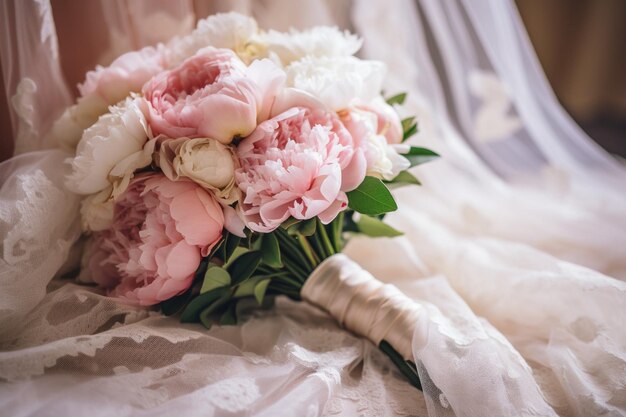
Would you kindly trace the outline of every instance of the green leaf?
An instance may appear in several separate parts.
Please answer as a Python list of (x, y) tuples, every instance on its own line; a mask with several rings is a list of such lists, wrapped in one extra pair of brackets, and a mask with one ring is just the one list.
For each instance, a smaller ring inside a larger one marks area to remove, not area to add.
[[(260, 275), (256, 275), (241, 283), (237, 287), (234, 293), (233, 297), (238, 298), (243, 298), (253, 296), (255, 288), (258, 283), (263, 280), (284, 279), (289, 279), (289, 273), (286, 271), (268, 274)], [(303, 284), (297, 284), (301, 286)]]
[(276, 268), (282, 268), (283, 264), (282, 264), (280, 248), (277, 237), (272, 233), (261, 234), (261, 241), (260, 250), (262, 254), (262, 261), (267, 265)]
[(370, 176), (366, 176), (363, 182), (354, 190), (347, 193), (348, 199), (348, 207), (360, 213), (370, 215), (376, 215), (397, 210), (397, 205), (391, 193), (380, 179)]
[(369, 216), (365, 215), (360, 215), (360, 219), (356, 222), (359, 232), (368, 236), (373, 237), (396, 237), (404, 234), (389, 225), (374, 217)]
[(210, 328), (214, 321), (211, 316), (216, 312), (227, 304), (231, 299), (231, 295), (230, 291), (227, 291), (220, 296), (220, 297), (205, 308), (201, 311), (198, 317), (200, 321), (207, 329)]
[(281, 224), (281, 227), (286, 230), (287, 229), (295, 224), (299, 223), (300, 221), (300, 220), (290, 217)]
[(407, 93), (402, 93), (395, 95), (387, 99), (386, 100), (386, 101), (389, 105), (400, 104), (400, 105), (404, 103), (405, 99), (406, 99)]
[(261, 262), (262, 258), (262, 253), (259, 251), (249, 251), (240, 255), (233, 263), (228, 266), (228, 271), (230, 274), (232, 280), (232, 284), (238, 284), (250, 278)]
[(420, 181), (411, 173), (407, 171), (401, 171), (392, 181), (392, 182), (397, 183), (403, 183), (408, 184), (421, 185)]
[(256, 234), (256, 238), (254, 239), (253, 240), (251, 245), (250, 246), (250, 250), (261, 250), (261, 245), (263, 240), (262, 237), (266, 234)]
[(160, 303), (161, 312), (166, 316), (170, 316), (175, 314), (182, 310), (185, 305), (190, 300), (192, 296), (192, 292), (191, 288), (180, 295), (171, 298)]
[(299, 233), (303, 235), (304, 236), (312, 236), (316, 231), (316, 218), (312, 218), (312, 219), (307, 220), (300, 223), (299, 228)]
[(237, 306), (237, 301), (235, 300), (229, 304), (226, 310), (222, 315), (219, 322), (220, 325), (237, 325), (237, 316), (236, 312)]
[(418, 126), (416, 122), (415, 121), (415, 117), (408, 117), (410, 118), (406, 118), (401, 121), (403, 130), (403, 137), (402, 142), (406, 141), (409, 138), (418, 132)]
[(240, 247), (236, 247), (229, 259), (223, 266), (223, 268), (227, 269), (236, 261), (238, 257), (245, 253), (250, 252), (247, 248), (239, 246)]
[(311, 236), (315, 233), (316, 229), (316, 222), (314, 217), (313, 219), (303, 220), (293, 224), (286, 229), (289, 235), (293, 236), (302, 235), (307, 237)]
[(231, 278), (227, 270), (221, 267), (214, 265), (210, 265), (206, 271), (203, 283), (200, 292), (202, 294), (217, 288), (228, 286), (231, 282)]
[(415, 124), (415, 121), (416, 117), (407, 117), (409, 118), (402, 119), (401, 122), (403, 130), (403, 131), (407, 131), (411, 126)]
[(234, 295), (235, 298), (241, 298), (248, 297), (254, 295), (254, 289), (257, 283), (264, 279), (268, 279), (267, 276), (260, 275), (258, 276), (254, 276), (246, 280), (238, 285)]
[(219, 252), (221, 253), (225, 240), (223, 237), (218, 244), (216, 244), (205, 259), (210, 260)]
[(204, 309), (208, 307), (225, 294), (229, 294), (228, 288), (224, 287), (220, 287), (200, 295), (191, 300), (191, 301), (184, 310), (181, 316), (181, 322), (185, 323), (192, 322), (197, 322), (200, 314)]
[(428, 162), (437, 158), (439, 158), (439, 155), (430, 149), (412, 146), (407, 153), (402, 153), (402, 157), (403, 156), (410, 161), (412, 167), (418, 165)]
[(259, 281), (254, 288), (254, 295), (259, 305), (263, 305), (263, 302), (267, 288), (270, 282), (270, 279), (264, 279), (260, 281)]
[(230, 257), (232, 256), (236, 249), (239, 245), (241, 238), (233, 234), (228, 233), (225, 238), (225, 242), (224, 242), (222, 251), (223, 255), (223, 260), (225, 263), (229, 261)]
[(418, 127), (417, 123), (413, 125), (407, 130), (403, 134), (402, 142), (404, 142), (417, 133), (418, 133)]
[(396, 177), (389, 181), (385, 181), (385, 184), (390, 188), (394, 188), (405, 185), (421, 185), (420, 181), (412, 174), (407, 171), (401, 171)]

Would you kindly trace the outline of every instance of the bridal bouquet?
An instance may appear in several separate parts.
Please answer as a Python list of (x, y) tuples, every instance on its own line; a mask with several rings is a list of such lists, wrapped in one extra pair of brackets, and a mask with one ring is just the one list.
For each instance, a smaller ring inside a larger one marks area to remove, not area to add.
[(403, 93), (386, 100), (380, 95), (385, 69), (382, 63), (353, 57), (361, 43), (357, 36), (324, 26), (301, 32), (260, 31), (253, 19), (236, 14), (222, 14), (204, 19), (190, 35), (120, 56), (108, 67), (97, 67), (80, 87), (80, 99), (56, 122), (51, 134), (66, 147), (76, 147), (66, 186), (85, 197), (81, 209), (83, 231), (87, 237), (79, 279), (97, 284), (109, 295), (143, 306), (158, 306), (166, 314), (179, 314), (183, 322), (234, 324), (237, 319), (239, 301), (252, 298), (260, 307), (277, 294), (313, 303), (330, 312), (345, 327), (372, 340), (384, 350), (417, 385), (416, 374), (408, 360), (412, 359), (410, 333), (419, 308), (394, 287), (382, 284), (341, 254), (345, 238), (357, 232), (371, 236), (396, 236), (402, 234), (382, 221), (384, 214), (398, 209), (389, 187), (420, 183), (406, 169), (436, 157), (435, 152), (403, 143), (418, 130), (413, 117), (401, 121), (393, 106), (404, 101)]

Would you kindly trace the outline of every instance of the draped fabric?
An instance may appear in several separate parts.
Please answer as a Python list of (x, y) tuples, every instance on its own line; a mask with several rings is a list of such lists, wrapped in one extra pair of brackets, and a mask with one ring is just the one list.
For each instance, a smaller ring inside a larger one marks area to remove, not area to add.
[[(61, 5), (44, 0), (0, 1), (0, 54), (5, 90), (10, 97), (16, 156), (0, 165), (0, 313), (0, 416), (78, 415), (373, 415), (463, 416), (622, 415), (626, 413), (626, 334), (620, 321), (626, 311), (626, 215), (625, 167), (595, 145), (560, 108), (540, 69), (512, 2), (499, 0), (339, 1), (121, 1), (91, 0), (73, 29)], [(410, 141), (436, 149), (443, 158), (414, 170), (424, 185), (395, 191), (400, 209), (385, 219), (406, 234), (394, 239), (354, 239), (345, 253), (381, 280), (392, 283), (423, 308), (412, 338), (413, 353), (424, 388), (423, 393), (410, 386), (376, 346), (341, 329), (330, 317), (310, 306), (280, 298), (273, 309), (260, 311), (242, 306), (240, 325), (207, 329), (116, 302), (94, 288), (74, 283), (80, 257), (79, 198), (64, 189), (66, 151), (52, 149), (45, 136), (52, 122), (70, 102), (78, 69), (107, 63), (120, 53), (190, 31), (196, 19), (227, 8), (253, 15), (263, 28), (287, 29), (332, 24), (356, 31), (364, 40), (361, 57), (385, 61), (388, 68), (386, 93), (409, 92), (401, 113), (418, 117), (420, 133)], [(77, 39), (97, 49), (82, 51), (71, 44)]]

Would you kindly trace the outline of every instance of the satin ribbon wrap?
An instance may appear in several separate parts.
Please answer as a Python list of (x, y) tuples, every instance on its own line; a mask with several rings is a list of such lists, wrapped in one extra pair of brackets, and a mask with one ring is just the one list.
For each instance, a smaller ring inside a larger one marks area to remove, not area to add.
[(412, 341), (414, 330), (422, 307), (410, 299), (394, 286), (389, 284), (384, 284), (343, 254), (337, 254), (328, 258), (317, 266), (302, 288), (301, 293), (302, 299), (327, 311), (345, 328), (368, 339), (378, 346), (382, 340), (386, 340), (405, 360), (413, 360)]

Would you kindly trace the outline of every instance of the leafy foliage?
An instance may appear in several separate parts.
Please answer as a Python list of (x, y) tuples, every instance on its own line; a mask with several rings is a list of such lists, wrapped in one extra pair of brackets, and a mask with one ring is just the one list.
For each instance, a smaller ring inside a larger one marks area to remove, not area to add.
[(439, 155), (433, 151), (429, 149), (420, 147), (415, 147), (411, 146), (408, 151), (401, 154), (411, 163), (411, 167), (429, 162), (435, 159), (439, 158)]
[(361, 184), (354, 190), (347, 193), (348, 197), (348, 206), (355, 211), (363, 214), (374, 215), (390, 212), (397, 210), (397, 205), (393, 197), (388, 189), (380, 179), (373, 177), (367, 176)]
[(359, 232), (365, 235), (372, 237), (394, 237), (403, 235), (403, 233), (399, 231), (375, 217), (364, 215), (360, 215), (358, 221), (355, 222)]
[(420, 181), (412, 174), (407, 171), (402, 171), (394, 178), (390, 181), (384, 181), (388, 188), (392, 189), (400, 186), (409, 185), (421, 185)]
[(216, 265), (210, 265), (207, 269), (204, 276), (204, 280), (201, 287), (200, 292), (202, 294), (217, 288), (223, 287), (228, 285), (231, 283), (231, 279), (230, 275), (227, 270)]
[(283, 266), (281, 258), (280, 248), (278, 240), (274, 233), (262, 234), (259, 240), (261, 242), (260, 247), (262, 258), (263, 263), (271, 267), (276, 268), (280, 268)]
[(399, 93), (385, 100), (389, 105), (393, 105), (397, 104), (402, 105), (406, 99), (407, 93)]
[(416, 121), (415, 123), (415, 117), (410, 117), (402, 120), (401, 122), (403, 130), (403, 135), (402, 142), (406, 141), (408, 139), (414, 135), (418, 133), (418, 125)]

